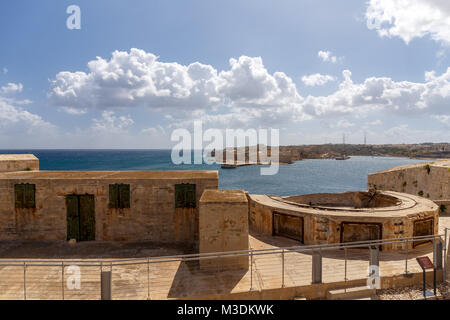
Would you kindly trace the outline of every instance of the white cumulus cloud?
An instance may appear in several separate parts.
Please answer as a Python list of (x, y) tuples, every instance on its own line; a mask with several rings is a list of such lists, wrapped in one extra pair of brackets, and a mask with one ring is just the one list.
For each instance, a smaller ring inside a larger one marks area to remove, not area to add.
[[(45, 141), (49, 137), (54, 136), (56, 127), (42, 118), (42, 117), (27, 110), (23, 107), (31, 102), (28, 100), (18, 100), (9, 96), (5, 97), (2, 93), (10, 93), (19, 90), (0, 90), (0, 144), (5, 148), (16, 148), (25, 147), (23, 143), (27, 143), (27, 147), (39, 147), (38, 143)], [(7, 85), (7, 88), (11, 88), (12, 86)]]
[(103, 111), (101, 119), (93, 119), (93, 123), (92, 130), (99, 133), (117, 133), (126, 132), (134, 123), (133, 119), (129, 116), (116, 116), (114, 111)]
[(333, 55), (331, 51), (319, 51), (318, 53), (318, 57), (323, 60), (321, 61), (327, 62), (336, 63), (338, 58), (337, 57)]
[(432, 117), (445, 125), (450, 127), (450, 115), (435, 115)]
[(82, 109), (89, 108), (131, 107), (145, 105), (150, 107), (163, 109), (176, 107), (193, 108), (217, 103), (217, 71), (210, 66), (196, 63), (186, 66), (175, 63), (167, 63), (158, 61), (158, 56), (134, 48), (127, 52), (114, 51), (110, 60), (106, 60), (100, 57), (88, 63), (89, 72), (59, 72), (53, 81), (51, 90), (49, 94), (50, 100), (56, 105), (61, 107), (78, 108)]
[(73, 72), (66, 71), (58, 73), (52, 82), (48, 96), (51, 103), (66, 112), (74, 114), (76, 110), (84, 110), (94, 108), (105, 110), (111, 108), (146, 106), (154, 111), (163, 112), (171, 117), (185, 119), (196, 111), (214, 110), (217, 106), (225, 106), (230, 113), (240, 114), (241, 119), (245, 118), (244, 113), (249, 112), (248, 116), (257, 117), (263, 115), (276, 117), (287, 116), (296, 119), (301, 116), (301, 98), (292, 79), (282, 72), (269, 73), (260, 57), (252, 57), (242, 56), (237, 59), (230, 59), (230, 69), (218, 72), (214, 67), (197, 62), (187, 65), (182, 65), (176, 62), (160, 62), (156, 55), (134, 48), (127, 52), (114, 51), (109, 61), (100, 57), (88, 63), (88, 72), (79, 71)]
[[(434, 71), (425, 73), (424, 82), (395, 81), (387, 77), (370, 77), (359, 83), (353, 83), (352, 74), (349, 70), (342, 71), (343, 78), (337, 90), (328, 95), (303, 97), (290, 77), (282, 72), (270, 73), (264, 65), (261, 57), (242, 56), (237, 59), (230, 59), (228, 69), (219, 71), (212, 66), (197, 62), (187, 65), (182, 65), (176, 62), (159, 62), (157, 55), (133, 48), (129, 52), (115, 51), (109, 60), (98, 58), (88, 63), (89, 71), (63, 72), (58, 73), (52, 82), (49, 94), (50, 101), (57, 107), (66, 112), (74, 114), (86, 112), (90, 109), (99, 109), (105, 111), (116, 111), (117, 106), (122, 108), (144, 106), (155, 112), (161, 112), (174, 126), (193, 119), (201, 119), (212, 125), (242, 127), (246, 125), (270, 126), (274, 124), (293, 123), (309, 119), (349, 115), (361, 117), (381, 111), (401, 116), (428, 115), (450, 115), (450, 68), (439, 76)], [(98, 120), (100, 127), (113, 123), (109, 128), (117, 128), (117, 122), (129, 122), (127, 117), (120, 119), (113, 113), (104, 113), (103, 118)], [(304, 77), (305, 83), (318, 85), (334, 77), (318, 74)]]
[(24, 86), (20, 83), (9, 83), (5, 86), (3, 86), (0, 88), (0, 92), (6, 94), (17, 93), (22, 91), (23, 87)]
[(305, 85), (310, 86), (321, 86), (331, 81), (336, 81), (335, 77), (328, 75), (324, 75), (317, 73), (316, 74), (306, 75), (302, 77), (302, 81)]
[(408, 43), (415, 38), (420, 38), (428, 35), (435, 40), (445, 44), (450, 44), (450, 1), (446, 0), (370, 0), (365, 14), (367, 22), (367, 26), (371, 29), (376, 29), (380, 36), (395, 37), (399, 37)]
[(446, 114), (450, 114), (450, 67), (446, 72), (438, 76), (433, 72), (425, 73), (425, 82), (415, 82), (401, 81), (397, 82), (388, 77), (372, 77), (365, 79), (363, 83), (354, 83), (351, 78), (351, 73), (348, 69), (343, 71), (344, 80), (340, 84), (338, 90), (327, 96), (308, 96), (302, 104), (303, 110), (314, 117), (327, 117), (346, 114), (361, 115), (376, 111), (380, 111), (392, 113), (402, 116), (406, 115), (411, 116), (425, 113), (439, 115)]

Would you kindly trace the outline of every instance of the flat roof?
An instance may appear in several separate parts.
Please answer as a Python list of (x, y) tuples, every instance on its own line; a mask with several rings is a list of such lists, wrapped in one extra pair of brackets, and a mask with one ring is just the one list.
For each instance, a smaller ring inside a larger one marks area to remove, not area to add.
[(180, 170), (178, 171), (25, 171), (0, 173), (0, 180), (21, 179), (218, 179), (218, 170)]
[(11, 161), (30, 160), (38, 160), (38, 158), (32, 154), (0, 154), (0, 161)]
[(222, 203), (224, 202), (228, 203), (232, 202), (241, 203), (243, 202), (247, 203), (247, 198), (245, 192), (242, 190), (226, 190), (208, 189), (203, 192), (201, 197), (200, 202), (207, 203)]

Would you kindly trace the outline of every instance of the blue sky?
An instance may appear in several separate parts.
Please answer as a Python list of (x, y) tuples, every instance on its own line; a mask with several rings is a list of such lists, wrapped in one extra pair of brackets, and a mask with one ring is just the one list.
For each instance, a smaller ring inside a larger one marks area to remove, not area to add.
[[(116, 0), (76, 1), (49, 0), (45, 1), (15, 1), (0, 2), (0, 148), (171, 148), (170, 134), (177, 127), (192, 129), (192, 120), (202, 119), (205, 128), (279, 128), (281, 144), (300, 144), (340, 142), (345, 132), (348, 143), (362, 143), (365, 131), (370, 143), (450, 142), (450, 79), (448, 46), (450, 41), (450, 7), (444, 0), (375, 0), (233, 1), (181, 1), (120, 1)], [(66, 8), (73, 3), (81, 8), (81, 30), (68, 30)], [(378, 23), (375, 28), (368, 28), (368, 18)]]

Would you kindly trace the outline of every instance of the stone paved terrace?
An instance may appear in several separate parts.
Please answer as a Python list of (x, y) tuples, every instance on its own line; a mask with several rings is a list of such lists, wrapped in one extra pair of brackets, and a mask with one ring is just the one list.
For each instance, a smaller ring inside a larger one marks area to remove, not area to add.
[[(203, 297), (217, 294), (244, 293), (250, 290), (250, 271), (222, 271), (218, 270), (200, 271), (196, 261), (178, 261), (164, 262), (145, 264), (147, 260), (139, 258), (132, 262), (139, 262), (143, 264), (127, 264), (125, 257), (143, 257), (181, 254), (181, 250), (175, 247), (156, 246), (148, 247), (149, 243), (112, 243), (108, 242), (90, 243), (79, 243), (75, 247), (63, 242), (57, 244), (48, 242), (43, 244), (11, 242), (0, 242), (0, 262), (6, 259), (32, 259), (37, 264), (42, 258), (51, 259), (58, 264), (62, 262), (55, 257), (62, 257), (66, 266), (64, 277), (65, 283), (70, 275), (69, 265), (74, 264), (70, 259), (84, 257), (83, 261), (75, 263), (80, 266), (82, 277), (80, 290), (64, 290), (64, 299), (100, 299), (100, 269), (111, 270), (108, 261), (112, 259), (122, 259), (124, 265), (113, 265), (113, 299), (169, 299)], [(62, 299), (62, 266), (27, 266), (26, 280), (27, 284), (26, 292), (27, 299)], [(280, 288), (282, 283), (281, 272), (281, 254), (254, 256), (253, 267), (253, 290)], [(285, 252), (285, 287), (309, 285), (311, 281), (311, 255), (305, 253)], [(0, 299), (24, 299), (23, 285), (24, 277), (23, 266), (0, 266)], [(323, 282), (328, 283), (343, 281), (345, 264), (343, 257), (343, 250), (332, 250), (323, 254)], [(352, 248), (348, 253), (348, 280), (361, 279), (366, 278), (368, 263), (368, 254), (366, 250)], [(404, 253), (381, 252), (380, 261), (381, 276), (400, 275), (405, 271)], [(295, 241), (283, 238), (252, 235), (250, 239), (250, 247), (254, 249), (265, 249), (298, 245)], [(432, 256), (430, 244), (410, 252), (408, 263), (408, 271), (417, 273), (422, 272), (414, 259), (418, 256), (425, 255)], [(440, 221), (440, 231), (450, 226), (450, 215), (442, 215)], [(94, 258), (103, 261), (103, 267), (98, 263), (93, 263)]]

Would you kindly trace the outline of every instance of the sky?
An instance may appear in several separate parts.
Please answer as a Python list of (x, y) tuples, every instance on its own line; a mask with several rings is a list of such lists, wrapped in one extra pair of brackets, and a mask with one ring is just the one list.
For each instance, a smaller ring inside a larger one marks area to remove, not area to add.
[[(201, 119), (204, 129), (279, 129), (281, 145), (341, 143), (344, 134), (347, 143), (364, 143), (364, 134), (369, 144), (389, 143), (450, 142), (450, 2), (446, 0), (272, 0), (151, 0), (41, 1), (9, 0), (0, 2), (0, 149), (41, 148), (87, 149), (92, 148), (172, 148), (171, 134), (177, 127), (193, 131), (193, 121)], [(73, 22), (73, 11), (66, 12), (71, 4), (80, 7), (80, 28), (70, 29), (66, 20)]]

